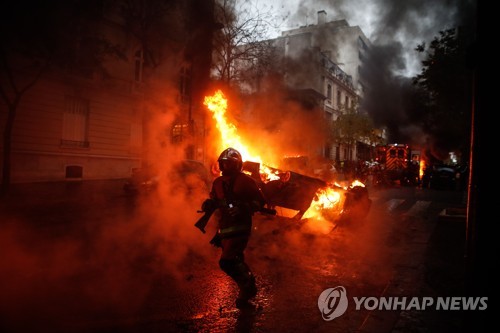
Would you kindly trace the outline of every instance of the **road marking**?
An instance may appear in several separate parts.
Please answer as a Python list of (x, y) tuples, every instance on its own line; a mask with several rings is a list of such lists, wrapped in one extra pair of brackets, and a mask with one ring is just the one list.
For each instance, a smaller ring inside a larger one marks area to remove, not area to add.
[(392, 199), (388, 201), (387, 201), (386, 205), (387, 209), (388, 212), (392, 212), (400, 205), (404, 202), (404, 199)]
[(410, 216), (415, 216), (424, 215), (421, 213), (424, 213), (428, 208), (431, 202), (432, 201), (418, 201), (403, 215)]

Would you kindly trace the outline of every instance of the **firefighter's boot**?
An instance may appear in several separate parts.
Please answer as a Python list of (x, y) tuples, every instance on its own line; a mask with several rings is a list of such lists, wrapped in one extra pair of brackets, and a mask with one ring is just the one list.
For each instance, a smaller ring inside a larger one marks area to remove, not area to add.
[(236, 306), (239, 308), (243, 307), (247, 305), (249, 300), (253, 299), (257, 294), (257, 289), (254, 276), (248, 266), (244, 261), (239, 258), (232, 260), (221, 260), (219, 263), (222, 270), (236, 282), (239, 288), (239, 293), (238, 297), (236, 301)]

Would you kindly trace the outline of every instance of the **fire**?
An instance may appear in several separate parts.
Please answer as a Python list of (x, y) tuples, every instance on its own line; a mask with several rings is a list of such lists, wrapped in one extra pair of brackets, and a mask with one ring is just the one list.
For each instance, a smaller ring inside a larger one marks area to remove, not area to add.
[(358, 180), (354, 180), (351, 184), (350, 187), (361, 186), (361, 187), (365, 187), (365, 186), (362, 182)]
[(312, 202), (311, 205), (302, 218), (311, 218), (320, 216), (322, 211), (326, 209), (333, 209), (337, 207), (341, 200), (341, 193), (337, 190), (331, 187), (324, 188), (320, 188), (316, 193), (315, 197)]
[[(249, 161), (259, 163), (261, 180), (266, 183), (272, 180), (283, 180), (283, 172), (268, 166), (263, 163), (261, 156), (251, 149), (252, 145), (246, 144), (237, 132), (237, 127), (227, 119), (226, 114), (228, 106), (228, 101), (222, 92), (218, 90), (211, 96), (206, 96), (204, 100), (204, 104), (212, 113), (212, 117), (215, 121), (221, 136), (221, 144), (220, 151), (228, 147), (232, 147), (238, 150), (241, 154), (244, 161)], [(339, 213), (344, 199), (344, 194), (348, 187), (343, 187), (337, 184), (329, 184), (325, 187), (318, 189), (308, 209), (302, 217), (303, 218), (319, 220), (325, 221), (325, 212)], [(360, 181), (356, 180), (350, 184), (351, 187), (358, 186), (365, 186)]]
[(425, 162), (422, 158), (420, 161), (419, 173), (419, 177), (422, 178), (424, 174), (424, 171), (426, 167)]
[(331, 184), (327, 187), (318, 189), (312, 202), (308, 210), (304, 214), (303, 218), (308, 218), (323, 219), (324, 212), (333, 212), (338, 214), (343, 204), (344, 199), (343, 194), (349, 189), (357, 186), (362, 187), (366, 187), (363, 183), (358, 180), (355, 180), (348, 186), (343, 187), (337, 183)]
[(269, 181), (270, 180), (275, 180), (279, 179), (279, 175), (263, 163), (259, 154), (250, 151), (249, 146), (244, 144), (242, 138), (238, 135), (236, 126), (227, 120), (226, 115), (228, 104), (228, 102), (222, 91), (217, 90), (213, 96), (206, 96), (204, 100), (204, 105), (213, 113), (212, 118), (216, 121), (216, 126), (221, 135), (222, 147), (219, 149), (222, 150), (228, 147), (232, 147), (240, 152), (244, 161), (251, 161), (260, 163), (260, 170), (263, 180)]
[(209, 96), (205, 97), (204, 103), (207, 107), (213, 114), (213, 118), (216, 122), (216, 126), (219, 130), (221, 134), (222, 143), (223, 142), (225, 147), (232, 147), (238, 150), (246, 161), (250, 157), (252, 157), (246, 148), (241, 142), (239, 135), (237, 133), (237, 129), (235, 125), (228, 122), (225, 115), (226, 113), (228, 103), (222, 92), (219, 89), (213, 96)]

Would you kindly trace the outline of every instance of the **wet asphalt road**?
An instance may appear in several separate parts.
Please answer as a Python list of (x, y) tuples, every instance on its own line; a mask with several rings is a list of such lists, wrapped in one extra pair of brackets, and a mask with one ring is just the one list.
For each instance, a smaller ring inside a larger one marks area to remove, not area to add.
[[(64, 185), (37, 189), (29, 194), (20, 190), (2, 204), (1, 251), (6, 254), (1, 267), (1, 332), (396, 332), (422, 331), (433, 332), (459, 331), (462, 324), (459, 314), (412, 311), (379, 311), (357, 310), (350, 305), (345, 314), (331, 321), (323, 320), (318, 307), (318, 296), (327, 288), (343, 286), (350, 296), (418, 296), (440, 294), (451, 296), (463, 294), (463, 221), (442, 222), (437, 216), (445, 207), (464, 207), (464, 193), (411, 188), (370, 189), (371, 209), (363, 224), (338, 227), (332, 231), (334, 224), (255, 215), (253, 235), (246, 254), (247, 261), (257, 277), (259, 292), (252, 308), (241, 310), (234, 308), (237, 287), (218, 269), (219, 250), (209, 244), (213, 229), (204, 234), (192, 226), (200, 215), (196, 213), (203, 196), (168, 196), (166, 200), (151, 194), (142, 201), (100, 184), (71, 187)], [(433, 242), (444, 223), (447, 247), (446, 259), (435, 253)]]

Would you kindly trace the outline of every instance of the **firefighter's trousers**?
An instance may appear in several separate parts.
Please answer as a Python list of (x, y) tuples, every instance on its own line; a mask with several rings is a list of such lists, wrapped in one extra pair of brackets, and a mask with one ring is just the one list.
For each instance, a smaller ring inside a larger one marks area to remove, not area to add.
[(247, 245), (250, 236), (245, 235), (243, 236), (239, 236), (222, 239), (222, 253), (219, 261), (219, 265), (222, 270), (237, 283), (240, 291), (238, 299), (243, 300), (248, 300), (254, 297), (257, 292), (255, 282), (255, 277), (244, 259), (244, 251)]

